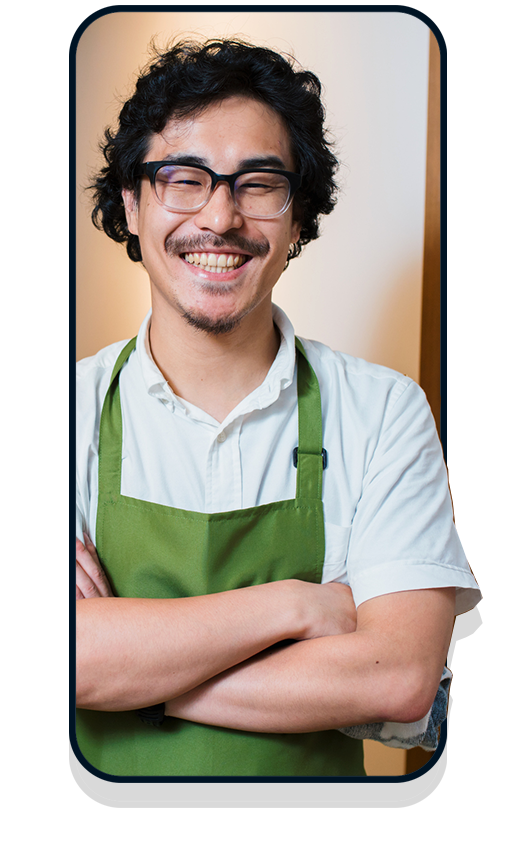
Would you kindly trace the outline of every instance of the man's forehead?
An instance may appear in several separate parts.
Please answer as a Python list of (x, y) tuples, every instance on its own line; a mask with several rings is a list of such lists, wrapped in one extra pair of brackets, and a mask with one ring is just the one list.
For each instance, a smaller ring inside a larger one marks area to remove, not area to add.
[(161, 133), (151, 135), (148, 148), (150, 160), (172, 160), (188, 154), (196, 154), (196, 162), (211, 167), (209, 152), (229, 149), (238, 152), (241, 158), (269, 160), (269, 167), (292, 168), (292, 146), (289, 132), (280, 114), (264, 103), (252, 98), (234, 96), (208, 105), (186, 116), (171, 116)]
[(265, 102), (252, 96), (236, 94), (207, 103), (184, 115), (179, 114), (178, 109), (169, 118), (162, 133), (184, 133), (205, 118), (222, 122), (224, 113), (229, 112), (232, 116), (238, 112), (246, 113), (250, 111), (261, 117), (265, 120), (279, 123), (287, 131), (281, 114)]

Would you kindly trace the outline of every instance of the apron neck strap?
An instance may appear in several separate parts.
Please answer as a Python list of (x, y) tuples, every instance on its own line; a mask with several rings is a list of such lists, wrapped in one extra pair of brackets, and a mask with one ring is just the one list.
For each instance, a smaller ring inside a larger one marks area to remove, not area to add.
[(305, 351), (300, 341), (296, 337), (297, 361), (298, 425), (299, 443), (297, 458), (297, 473), (296, 498), (322, 498), (323, 457), (321, 396), (317, 377), (307, 358)]
[(117, 500), (121, 492), (122, 436), (122, 415), (120, 398), (119, 379), (120, 372), (136, 345), (136, 337), (134, 337), (123, 348), (117, 359), (112, 372), (110, 384), (105, 397), (100, 422), (99, 449), (99, 498)]
[(110, 381), (110, 386), (113, 384), (122, 368), (130, 356), (136, 345), (137, 337), (134, 337), (124, 346), (117, 359), (113, 369)]

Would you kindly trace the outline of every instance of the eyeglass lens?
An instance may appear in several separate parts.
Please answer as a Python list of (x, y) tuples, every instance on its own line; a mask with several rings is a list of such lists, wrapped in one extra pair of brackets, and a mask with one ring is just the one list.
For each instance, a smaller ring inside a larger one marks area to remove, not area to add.
[[(212, 180), (208, 173), (197, 168), (177, 165), (167, 165), (156, 171), (155, 192), (162, 205), (169, 209), (182, 212), (198, 209), (207, 202), (211, 191)], [(241, 212), (251, 217), (269, 217), (282, 213), (287, 206), (290, 196), (290, 184), (287, 178), (279, 174), (256, 172), (245, 173), (237, 178), (234, 189), (235, 201)]]

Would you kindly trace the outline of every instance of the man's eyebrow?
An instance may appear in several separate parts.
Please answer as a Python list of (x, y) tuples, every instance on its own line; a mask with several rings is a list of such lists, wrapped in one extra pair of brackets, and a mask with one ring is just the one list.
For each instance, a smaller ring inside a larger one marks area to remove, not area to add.
[[(271, 155), (267, 155), (243, 159), (238, 166), (238, 170), (255, 170), (267, 168), (285, 170), (286, 167), (282, 159), (277, 156)], [(187, 153), (169, 153), (163, 160), (169, 162), (173, 162), (181, 164), (185, 166), (210, 166), (207, 159), (200, 156)]]
[(172, 162), (184, 165), (185, 166), (208, 166), (207, 160), (197, 155), (186, 153), (169, 153), (163, 160), (167, 162)]
[(239, 170), (250, 170), (264, 168), (280, 169), (284, 170), (287, 168), (281, 158), (271, 155), (267, 156), (250, 158), (242, 160), (239, 164)]

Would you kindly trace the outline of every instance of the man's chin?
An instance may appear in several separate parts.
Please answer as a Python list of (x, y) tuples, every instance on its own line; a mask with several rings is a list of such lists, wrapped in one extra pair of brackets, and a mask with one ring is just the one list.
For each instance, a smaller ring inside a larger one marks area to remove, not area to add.
[(184, 320), (191, 326), (198, 330), (214, 335), (220, 335), (232, 332), (241, 323), (242, 315), (228, 315), (223, 317), (215, 318), (189, 311), (184, 311), (183, 316)]

